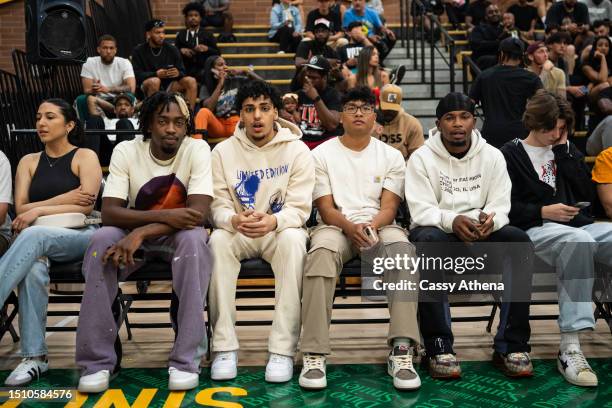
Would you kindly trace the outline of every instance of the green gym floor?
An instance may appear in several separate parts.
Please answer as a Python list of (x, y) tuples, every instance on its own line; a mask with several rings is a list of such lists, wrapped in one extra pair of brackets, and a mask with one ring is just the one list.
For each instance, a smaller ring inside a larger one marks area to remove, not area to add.
[[(464, 408), (481, 407), (495, 407), (499, 408), (520, 407), (554, 408), (559, 407), (585, 407), (612, 408), (612, 359), (600, 359), (590, 358), (590, 363), (599, 376), (599, 386), (591, 389), (573, 386), (565, 382), (558, 372), (554, 360), (534, 360), (535, 376), (529, 379), (509, 380), (488, 362), (462, 362), (463, 376), (461, 380), (449, 381), (433, 380), (420, 369), (423, 386), (417, 392), (399, 392), (394, 389), (384, 365), (329, 365), (328, 370), (328, 388), (322, 391), (312, 392), (301, 391), (297, 381), (297, 371), (291, 383), (276, 385), (267, 384), (264, 380), (264, 369), (260, 367), (245, 367), (239, 369), (239, 376), (235, 381), (221, 382), (210, 382), (208, 369), (203, 369), (199, 388), (186, 393), (170, 393), (167, 389), (167, 371), (163, 369), (123, 369), (111, 383), (111, 390), (99, 395), (78, 395), (70, 402), (49, 402), (29, 400), (8, 400), (6, 388), (0, 399), (0, 408), (27, 407), (65, 407), (69, 408), (86, 407), (105, 408), (110, 407), (159, 408), (209, 406), (214, 407), (276, 407), (281, 408), (300, 407), (360, 408), (412, 407), (427, 408), (460, 407)], [(77, 370), (57, 369), (30, 386), (29, 389), (61, 389), (74, 387), (78, 379)], [(10, 371), (1, 371), (0, 378), (2, 382)]]

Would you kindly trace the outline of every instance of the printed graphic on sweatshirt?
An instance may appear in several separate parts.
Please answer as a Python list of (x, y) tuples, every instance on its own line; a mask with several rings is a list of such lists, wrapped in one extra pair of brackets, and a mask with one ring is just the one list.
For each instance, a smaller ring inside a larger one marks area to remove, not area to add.
[[(237, 177), (238, 181), (234, 188), (235, 193), (244, 210), (256, 208), (256, 194), (259, 190), (261, 183), (284, 175), (288, 173), (289, 168), (289, 164), (284, 164), (275, 167), (253, 170), (241, 170), (237, 171)], [(284, 205), (284, 200), (282, 196), (282, 192), (278, 189), (270, 198), (268, 203), (271, 211), (275, 213), (281, 210)]]
[(554, 160), (550, 160), (542, 165), (540, 171), (540, 180), (548, 184), (554, 188), (556, 184), (556, 174), (557, 170), (556, 168), (556, 164)]
[(138, 192), (134, 204), (134, 208), (138, 210), (154, 210), (165, 209), (186, 208), (187, 191), (182, 182), (173, 174), (155, 177), (143, 185)]
[(321, 124), (316, 108), (313, 104), (303, 104), (301, 112), (301, 119), (300, 128), (305, 135), (316, 136), (323, 136), (324, 130)]
[(440, 190), (452, 195), (456, 193), (460, 193), (476, 191), (481, 189), (481, 184), (482, 174), (477, 174), (472, 176), (466, 177), (452, 177), (452, 178), (440, 171), (439, 174)]

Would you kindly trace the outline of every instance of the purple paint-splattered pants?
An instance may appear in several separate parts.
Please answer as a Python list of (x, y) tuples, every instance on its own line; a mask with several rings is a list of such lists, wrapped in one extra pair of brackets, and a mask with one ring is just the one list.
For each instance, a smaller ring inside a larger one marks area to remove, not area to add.
[[(203, 310), (212, 269), (212, 257), (207, 244), (208, 234), (202, 227), (189, 230), (183, 230), (171, 235), (146, 241), (143, 245), (144, 252), (152, 252), (171, 262), (173, 288), (179, 300), (177, 321), (178, 329), (175, 343), (169, 358), (169, 365), (183, 371), (198, 373), (202, 355), (206, 352), (207, 346)], [(86, 282), (79, 318), (76, 341), (76, 363), (83, 370), (81, 375), (87, 375), (103, 370), (113, 371), (117, 361), (114, 345), (117, 334), (117, 327), (111, 308), (118, 291), (118, 281), (125, 278), (142, 266), (144, 262), (137, 262), (135, 266), (123, 269), (118, 276), (117, 270), (110, 260), (105, 266), (102, 262), (103, 256), (108, 248), (126, 236), (128, 232), (115, 227), (103, 227), (94, 234), (84, 258), (83, 272)]]

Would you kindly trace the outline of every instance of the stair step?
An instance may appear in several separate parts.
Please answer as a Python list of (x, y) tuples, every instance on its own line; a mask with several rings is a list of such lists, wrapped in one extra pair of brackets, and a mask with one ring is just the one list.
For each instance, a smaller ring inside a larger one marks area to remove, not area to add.
[(235, 54), (242, 54), (263, 53), (268, 54), (275, 53), (279, 51), (279, 44), (271, 42), (263, 42), (259, 43), (255, 42), (251, 42), (249, 43), (218, 43), (218, 46), (222, 54), (225, 56), (226, 53)]
[[(268, 35), (267, 37), (267, 32), (260, 32), (262, 33), (255, 32), (251, 32), (243, 33), (237, 32), (239, 33), (233, 33), (237, 40), (237, 43), (225, 43), (222, 44), (241, 44), (244, 42), (269, 42)], [(176, 32), (170, 32), (172, 33), (166, 32), (166, 39), (176, 39)], [(217, 32), (213, 33), (214, 37), (218, 39), (220, 33)]]
[[(259, 65), (257, 66), (253, 65), (252, 67), (255, 72), (260, 76), (265, 79), (292, 79), (295, 74), (295, 65)], [(229, 68), (236, 69), (248, 69), (250, 66), (232, 66)]]
[(223, 58), (228, 62), (228, 64), (233, 66), (237, 65), (246, 66), (251, 65), (255, 66), (274, 65), (279, 65), (283, 64), (285, 65), (292, 64), (294, 60), (295, 54), (291, 53), (284, 54), (270, 53), (235, 54), (231, 54), (223, 54)]

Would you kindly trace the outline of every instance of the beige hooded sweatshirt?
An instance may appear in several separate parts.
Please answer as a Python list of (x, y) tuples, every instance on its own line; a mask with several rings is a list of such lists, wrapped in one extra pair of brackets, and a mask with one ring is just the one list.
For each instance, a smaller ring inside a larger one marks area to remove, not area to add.
[(275, 215), (277, 222), (277, 232), (289, 228), (299, 228), (304, 226), (310, 215), (312, 204), (312, 195), (315, 183), (314, 162), (309, 149), (301, 140), (302, 133), (297, 126), (283, 119), (278, 119), (276, 123), (279, 130), (272, 140), (262, 147), (258, 147), (249, 140), (244, 130), (237, 126), (233, 136), (218, 144), (212, 152), (212, 167), (214, 192), (215, 198), (211, 207), (214, 226), (231, 232), (235, 232), (231, 222), (232, 217), (236, 214), (249, 209)]

